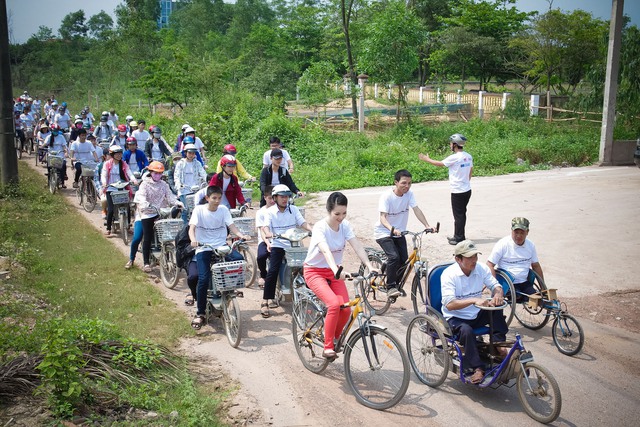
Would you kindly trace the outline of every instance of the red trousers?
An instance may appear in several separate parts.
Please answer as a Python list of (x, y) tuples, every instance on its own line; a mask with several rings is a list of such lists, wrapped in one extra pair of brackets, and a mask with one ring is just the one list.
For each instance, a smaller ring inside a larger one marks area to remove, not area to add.
[(332, 271), (328, 268), (316, 268), (305, 265), (304, 270), (304, 277), (307, 285), (327, 307), (327, 314), (325, 320), (325, 349), (334, 349), (334, 339), (338, 339), (351, 314), (351, 308), (340, 308), (342, 304), (349, 301), (349, 295), (344, 281), (335, 279)]

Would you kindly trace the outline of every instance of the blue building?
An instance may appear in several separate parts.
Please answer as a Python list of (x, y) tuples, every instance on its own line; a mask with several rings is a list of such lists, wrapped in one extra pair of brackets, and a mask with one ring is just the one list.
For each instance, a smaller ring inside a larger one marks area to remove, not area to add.
[(178, 0), (159, 0), (160, 6), (160, 12), (158, 20), (158, 27), (159, 29), (168, 27), (169, 23), (169, 18), (171, 14), (176, 8)]

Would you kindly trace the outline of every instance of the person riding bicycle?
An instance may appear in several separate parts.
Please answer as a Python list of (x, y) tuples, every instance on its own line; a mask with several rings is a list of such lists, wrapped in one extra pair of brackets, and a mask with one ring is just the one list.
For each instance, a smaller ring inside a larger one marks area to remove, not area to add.
[(348, 199), (341, 192), (335, 192), (330, 194), (326, 202), (327, 216), (314, 225), (307, 255), (304, 264), (304, 277), (307, 285), (327, 307), (324, 331), (324, 350), (322, 356), (329, 359), (335, 359), (334, 340), (338, 340), (344, 327), (350, 318), (351, 310), (342, 308), (342, 304), (349, 301), (349, 295), (343, 277), (335, 277), (342, 263), (345, 246), (348, 242), (362, 262), (370, 272), (375, 271), (369, 260), (362, 244), (356, 237), (350, 224), (346, 219)]
[(93, 133), (100, 142), (107, 142), (112, 140), (113, 129), (108, 124), (107, 116), (101, 116), (100, 120), (99, 125), (95, 128)]
[(31, 128), (33, 129), (35, 125), (35, 119), (32, 113), (31, 114), (30, 106), (26, 105), (28, 106), (25, 106), (22, 113), (20, 117), (23, 123), (24, 128)]
[(222, 172), (215, 174), (209, 182), (209, 186), (214, 185), (219, 187), (223, 190), (223, 194), (221, 204), (230, 209), (236, 208), (237, 202), (241, 205), (245, 205), (245, 200), (237, 178), (234, 174), (237, 163), (235, 157), (227, 154), (222, 157), (219, 163), (222, 165)]
[(260, 176), (260, 183), (261, 195), (260, 206), (265, 206), (264, 193), (266, 186), (273, 185), (284, 184), (293, 191), (298, 194), (299, 198), (305, 196), (296, 186), (289, 172), (282, 166), (283, 162), (283, 152), (278, 148), (271, 150), (271, 164), (263, 169)]
[(59, 105), (56, 101), (53, 101), (47, 115), (47, 121), (48, 121), (50, 125), (55, 123), (54, 119), (55, 119), (56, 114), (58, 113)]
[(54, 123), (58, 124), (63, 131), (63, 132), (67, 132), (71, 127), (72, 120), (70, 115), (68, 111), (66, 102), (63, 102), (60, 106), (54, 118)]
[[(480, 357), (477, 345), (477, 341), (473, 329), (485, 326), (491, 323), (493, 327), (492, 342), (497, 343), (505, 341), (508, 328), (502, 310), (482, 310), (477, 306), (501, 306), (504, 300), (503, 288), (492, 275), (490, 269), (485, 265), (477, 262), (479, 251), (471, 240), (465, 240), (456, 245), (454, 251), (455, 263), (446, 268), (442, 273), (441, 279), (442, 301), (442, 313), (465, 350), (465, 361), (473, 371), (470, 381), (475, 384), (480, 383), (484, 377), (484, 364)], [(496, 347), (498, 355), (504, 358), (508, 353), (508, 349), (503, 346)], [(492, 299), (488, 300), (483, 297), (482, 293), (485, 286), (492, 291)]]
[(162, 132), (160, 127), (156, 125), (150, 128), (151, 133), (151, 137), (145, 142), (144, 152), (147, 157), (148, 158), (153, 160), (164, 161), (166, 156), (171, 156), (172, 152), (169, 146), (166, 142), (162, 137)]
[(412, 177), (409, 171), (403, 169), (396, 172), (394, 178), (394, 187), (381, 195), (378, 206), (379, 218), (374, 227), (374, 237), (387, 256), (386, 269), (387, 297), (397, 297), (403, 294), (398, 289), (398, 280), (402, 277), (404, 265), (408, 258), (407, 244), (402, 232), (406, 230), (409, 217), (409, 210), (412, 209), (418, 220), (424, 225), (425, 229), (435, 230), (429, 224), (425, 216), (419, 207), (411, 189)]
[[(223, 149), (223, 156), (228, 154), (235, 157), (236, 161), (236, 168), (234, 171), (234, 175), (238, 177), (242, 178), (247, 181), (254, 181), (256, 178), (249, 174), (244, 167), (237, 157), (237, 150), (235, 146), (231, 144), (226, 144)], [(222, 172), (223, 168), (221, 161), (219, 161), (217, 166), (216, 173)]]
[(113, 137), (110, 143), (110, 145), (118, 145), (125, 150), (127, 149), (127, 139), (128, 141), (127, 132), (127, 127), (122, 124), (117, 126), (117, 132)]
[(145, 130), (146, 122), (143, 118), (137, 121), (137, 129), (133, 130), (131, 134), (137, 141), (139, 150), (144, 151), (145, 149), (145, 145), (147, 141), (151, 136), (149, 132)]
[(15, 110), (14, 115), (14, 123), (15, 133), (16, 137), (21, 141), (22, 148), (24, 146), (26, 139), (25, 133), (23, 129), (24, 124), (21, 118), (21, 113)]
[(66, 171), (66, 162), (65, 158), (68, 153), (68, 147), (67, 142), (59, 126), (55, 123), (51, 125), (51, 135), (44, 141), (43, 147), (50, 148), (50, 151), (55, 151), (59, 152), (54, 156), (62, 158), (62, 168), (59, 172), (62, 183), (61, 188), (67, 188), (64, 182), (68, 179)]
[(272, 196), (275, 200), (275, 205), (267, 210), (266, 224), (262, 228), (262, 235), (270, 255), (269, 257), (270, 261), (269, 268), (265, 280), (265, 284), (261, 306), (261, 313), (262, 317), (266, 318), (270, 317), (269, 308), (277, 308), (278, 304), (274, 299), (275, 297), (276, 285), (282, 260), (285, 256), (285, 248), (290, 247), (290, 243), (282, 239), (273, 238), (275, 234), (281, 234), (290, 229), (296, 227), (300, 227), (308, 231), (312, 231), (311, 225), (308, 224), (295, 205), (290, 205), (289, 200), (293, 193), (285, 184), (278, 184), (273, 187)]
[(185, 158), (186, 154), (185, 147), (189, 145), (193, 145), (196, 149), (196, 159), (203, 167), (204, 168), (206, 166), (203, 159), (200, 154), (200, 152), (195, 144), (195, 140), (192, 136), (188, 136), (183, 139), (181, 146), (180, 144), (180, 150), (176, 150), (181, 153), (182, 157)]
[(45, 139), (51, 134), (49, 129), (49, 125), (45, 122), (44, 122), (39, 125), (39, 130), (36, 136), (36, 140), (38, 141), (38, 146), (41, 147), (44, 143)]
[[(198, 151), (198, 160), (204, 165), (206, 161), (203, 141), (198, 137), (197, 138), (195, 129), (189, 126), (184, 129), (184, 136), (182, 142), (182, 150), (184, 150), (184, 146), (188, 144), (194, 144)], [(192, 137), (192, 141), (187, 139)]]
[[(114, 206), (111, 193), (119, 190), (111, 185), (112, 184), (122, 181), (132, 182), (137, 183), (137, 181), (131, 172), (127, 163), (122, 161), (123, 155), (123, 150), (119, 145), (109, 146), (110, 159), (104, 162), (101, 172), (101, 192), (106, 195), (107, 203), (107, 219), (105, 235), (111, 237), (111, 230), (114, 217)], [(121, 224), (120, 227), (126, 227), (126, 224)]]
[[(195, 206), (189, 222), (189, 236), (191, 240), (191, 246), (196, 249), (196, 260), (198, 271), (197, 298), (197, 312), (190, 325), (195, 329), (199, 329), (204, 325), (207, 300), (207, 291), (211, 277), (211, 262), (213, 254), (212, 248), (200, 246), (202, 244), (218, 247), (227, 245), (227, 228), (240, 239), (248, 240), (250, 236), (244, 236), (233, 223), (229, 210), (220, 203), (222, 199), (222, 190), (216, 186), (209, 186), (207, 190), (207, 204)], [(237, 250), (233, 250), (229, 255), (225, 257), (225, 261), (236, 261), (243, 260), (242, 256)]]
[(183, 141), (186, 135), (184, 133), (187, 128), (190, 128), (190, 124), (186, 123), (182, 125), (180, 134), (178, 135), (176, 139), (176, 143), (174, 147), (174, 152), (181, 152), (184, 144)]
[[(191, 187), (197, 186), (199, 187), (206, 182), (206, 173), (200, 162), (195, 161), (196, 157), (197, 149), (194, 144), (188, 144), (184, 146), (185, 157), (179, 161), (177, 163), (174, 169), (174, 184), (178, 192), (178, 196), (186, 207), (186, 195), (191, 193)], [(183, 220), (187, 223), (188, 212), (183, 211)]]
[[(149, 164), (148, 169), (150, 173), (148, 177), (143, 178), (139, 188), (134, 197), (134, 201), (137, 205), (137, 209), (136, 216), (139, 216), (142, 228), (143, 243), (142, 248), (144, 266), (143, 272), (151, 272), (150, 259), (150, 254), (154, 233), (154, 226), (159, 214), (159, 209), (175, 205), (182, 205), (177, 199), (166, 182), (162, 179), (164, 170), (164, 164), (154, 161)], [(125, 268), (130, 268), (135, 259), (134, 242), (132, 239), (130, 258), (129, 262)]]
[[(75, 141), (78, 139), (79, 131), (80, 129), (84, 129), (82, 119), (78, 117), (74, 120), (74, 127), (73, 125), (70, 131), (69, 140), (70, 142)], [(86, 133), (86, 128), (85, 130), (85, 135)]]
[(78, 139), (71, 144), (70, 149), (70, 160), (74, 162), (75, 174), (73, 185), (73, 188), (78, 188), (78, 184), (82, 171), (81, 166), (92, 160), (97, 163), (99, 160), (95, 148), (91, 142), (87, 141), (87, 132), (85, 128), (79, 129)]
[(140, 172), (149, 165), (149, 161), (146, 156), (145, 153), (138, 149), (137, 148), (137, 140), (131, 136), (126, 139), (127, 149), (123, 155), (123, 161), (127, 163), (131, 169), (132, 173)]
[(511, 222), (511, 235), (500, 239), (495, 245), (487, 261), (487, 264), (491, 271), (493, 276), (496, 277), (495, 268), (501, 268), (510, 273), (513, 277), (513, 281), (516, 291), (529, 295), (536, 292), (533, 285), (528, 278), (530, 268), (534, 271), (544, 280), (542, 268), (539, 262), (535, 245), (531, 240), (527, 239), (530, 223), (528, 219), (523, 217), (514, 217)]

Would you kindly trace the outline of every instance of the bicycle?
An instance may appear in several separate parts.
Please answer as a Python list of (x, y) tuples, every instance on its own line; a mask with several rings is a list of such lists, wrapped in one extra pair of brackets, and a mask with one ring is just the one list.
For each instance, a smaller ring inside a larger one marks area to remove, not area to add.
[[(384, 327), (371, 321), (372, 312), (365, 307), (363, 293), (365, 284), (373, 278), (372, 274), (365, 276), (356, 273), (352, 276), (355, 293), (355, 297), (341, 306), (345, 309), (354, 307), (350, 319), (344, 328), (335, 346), (336, 353), (344, 351), (344, 368), (346, 381), (358, 402), (372, 409), (383, 410), (393, 407), (404, 397), (410, 381), (409, 362), (407, 354), (401, 342)], [(305, 368), (317, 374), (323, 372), (332, 360), (322, 357), (324, 346), (324, 317), (326, 313), (326, 307), (304, 283), (296, 280), (294, 284), (295, 301), (292, 316), (292, 334), (297, 353)], [(357, 323), (356, 329), (349, 335), (350, 329)]]
[(225, 257), (242, 242), (238, 240), (230, 246), (226, 245), (215, 248), (211, 245), (205, 244), (198, 245), (213, 250), (214, 255), (211, 266), (211, 278), (207, 294), (207, 301), (205, 315), (205, 322), (209, 323), (212, 317), (222, 317), (223, 325), (229, 344), (234, 348), (238, 348), (242, 334), (240, 311), (236, 289), (244, 287), (244, 273), (245, 261), (224, 262)]
[(81, 163), (81, 173), (80, 182), (76, 191), (76, 196), (80, 205), (82, 206), (86, 212), (91, 213), (97, 204), (98, 196), (97, 190), (94, 182), (95, 170), (97, 163), (88, 161)]
[(584, 346), (584, 332), (582, 326), (575, 317), (568, 313), (567, 305), (558, 299), (556, 289), (548, 289), (541, 277), (534, 270), (529, 270), (528, 280), (533, 285), (535, 293), (530, 295), (524, 293), (517, 289), (513, 282), (513, 277), (507, 270), (496, 268), (496, 277), (505, 290), (505, 298), (509, 303), (511, 313), (506, 313), (508, 323), (515, 316), (519, 323), (528, 329), (535, 330), (543, 328), (553, 316), (552, 331), (552, 336), (554, 344), (561, 353), (570, 356), (578, 354)]
[(132, 183), (125, 181), (121, 181), (110, 184), (110, 186), (115, 188), (118, 190), (110, 192), (114, 211), (114, 217), (113, 226), (117, 228), (125, 245), (128, 245), (130, 237), (128, 233), (129, 223), (129, 218), (131, 218), (132, 205), (129, 191), (125, 189)]
[[(497, 354), (496, 347), (492, 340), (492, 325), (474, 329), (474, 334), (479, 337), (489, 334), (489, 343), (483, 340), (478, 342), (478, 350), (486, 368), (484, 376), (479, 383), (471, 383), (472, 372), (465, 371), (464, 352), (450, 326), (442, 315), (441, 276), (444, 270), (453, 264), (449, 262), (435, 266), (427, 275), (428, 293), (424, 312), (415, 316), (410, 322), (407, 330), (406, 343), (409, 358), (413, 371), (421, 382), (431, 387), (438, 387), (445, 381), (450, 370), (459, 377), (460, 382), (479, 388), (496, 388), (503, 385), (509, 387), (516, 385), (518, 396), (527, 415), (541, 423), (550, 423), (559, 416), (562, 405), (561, 393), (557, 382), (551, 373), (543, 366), (534, 362), (532, 353), (526, 350), (520, 336), (517, 332), (512, 347), (501, 361)], [(509, 306), (509, 301), (499, 307), (476, 306), (483, 310), (499, 310)]]
[(280, 267), (276, 288), (275, 300), (279, 303), (283, 301), (291, 301), (292, 298), (295, 304), (295, 293), (292, 285), (297, 282), (304, 281), (303, 274), (303, 265), (307, 255), (308, 249), (302, 246), (303, 239), (310, 236), (310, 232), (300, 228), (292, 228), (281, 234), (274, 234), (273, 238), (278, 238), (290, 242), (290, 247), (285, 248), (285, 256)]
[(47, 153), (47, 167), (48, 187), (51, 194), (55, 194), (57, 190), (62, 184), (63, 164), (64, 160), (62, 157), (58, 157), (59, 151), (49, 150)]
[(176, 219), (170, 218), (172, 212), (172, 208), (156, 209), (159, 219), (154, 224), (154, 241), (152, 245), (150, 254), (154, 264), (160, 265), (160, 278), (165, 287), (172, 290), (177, 284), (180, 270), (177, 266), (176, 257), (175, 237), (181, 231), (184, 226), (184, 222), (180, 219)]
[[(426, 259), (421, 259), (422, 243), (423, 234), (438, 233), (440, 226), (439, 221), (434, 230), (425, 229), (419, 232), (403, 231), (401, 235), (411, 235), (413, 243), (413, 249), (406, 261), (399, 271), (400, 278), (397, 285), (398, 290), (402, 296), (407, 296), (404, 287), (412, 270), (414, 271), (411, 288), (411, 299), (415, 315), (422, 312), (426, 295), (426, 278), (428, 270), (428, 263)], [(387, 298), (386, 275), (382, 274), (373, 279), (365, 289), (364, 299), (368, 307), (378, 315), (383, 315), (395, 301), (398, 297)], [(365, 250), (373, 267), (384, 273), (386, 266), (387, 257), (383, 250), (367, 247)], [(359, 272), (363, 275), (366, 271), (366, 266), (361, 264)]]
[[(256, 257), (250, 248), (248, 242), (244, 241), (239, 244), (237, 248), (247, 263), (245, 273), (245, 287), (251, 287), (257, 278), (258, 272), (257, 260)], [(255, 225), (255, 218), (248, 218), (234, 218), (233, 221), (237, 228), (245, 235), (252, 237), (252, 238), (257, 236)]]

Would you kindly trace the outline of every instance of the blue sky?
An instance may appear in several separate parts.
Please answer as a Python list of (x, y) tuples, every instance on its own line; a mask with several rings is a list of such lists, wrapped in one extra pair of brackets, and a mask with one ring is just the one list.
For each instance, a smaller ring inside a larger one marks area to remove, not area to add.
[[(83, 9), (87, 19), (103, 10), (113, 16), (115, 8), (122, 0), (7, 0), (7, 7), (10, 23), (10, 42), (15, 43), (22, 43), (35, 33), (40, 25), (48, 26), (56, 32), (63, 17), (69, 13)], [(579, 8), (591, 12), (594, 17), (609, 20), (611, 15), (611, 0), (553, 0), (553, 7), (568, 11)], [(516, 6), (523, 11), (540, 11), (544, 13), (549, 7), (549, 2), (545, 0), (517, 0)], [(625, 0), (624, 12), (631, 17), (632, 23), (640, 26), (640, 0)]]

